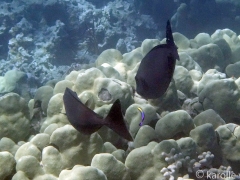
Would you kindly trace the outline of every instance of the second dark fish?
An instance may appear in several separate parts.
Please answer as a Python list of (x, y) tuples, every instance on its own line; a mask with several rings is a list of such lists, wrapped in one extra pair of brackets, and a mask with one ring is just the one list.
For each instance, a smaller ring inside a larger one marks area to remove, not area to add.
[(156, 46), (148, 52), (141, 62), (139, 68), (135, 77), (136, 83), (136, 90), (138, 94), (147, 99), (153, 99), (161, 97), (166, 91), (172, 79), (175, 67), (176, 59), (180, 60), (179, 59), (178, 50), (177, 52), (177, 47), (174, 42), (172, 34), (171, 26), (169, 21), (167, 21), (166, 32), (166, 44), (161, 44)]
[(90, 109), (82, 103), (75, 92), (68, 88), (66, 88), (66, 89), (63, 96), (63, 100), (66, 112), (67, 117), (69, 121), (76, 130), (85, 134), (91, 134), (95, 132), (99, 129), (104, 125), (105, 125), (110, 128), (119, 135), (124, 138), (130, 141), (132, 141), (133, 140), (126, 126), (121, 110), (121, 105), (119, 100), (116, 100), (113, 104), (108, 114), (105, 118), (103, 118)]

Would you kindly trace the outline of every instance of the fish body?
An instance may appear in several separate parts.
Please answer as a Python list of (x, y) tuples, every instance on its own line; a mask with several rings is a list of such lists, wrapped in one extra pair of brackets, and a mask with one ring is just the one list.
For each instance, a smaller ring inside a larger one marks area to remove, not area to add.
[(110, 128), (122, 137), (130, 141), (132, 141), (133, 140), (126, 126), (121, 110), (121, 105), (119, 100), (116, 100), (113, 104), (108, 114), (105, 118), (103, 118), (90, 109), (82, 103), (75, 92), (68, 88), (66, 88), (66, 89), (63, 96), (63, 100), (67, 117), (69, 121), (76, 130), (85, 134), (91, 134), (95, 132), (101, 128), (104, 124)]
[(135, 77), (136, 83), (136, 90), (138, 94), (147, 99), (153, 99), (161, 97), (166, 91), (172, 79), (175, 67), (176, 59), (180, 59), (177, 51), (177, 47), (174, 42), (171, 28), (170, 23), (168, 20), (166, 30), (166, 44), (161, 44), (156, 46), (150, 50), (142, 60), (140, 64), (139, 68)]

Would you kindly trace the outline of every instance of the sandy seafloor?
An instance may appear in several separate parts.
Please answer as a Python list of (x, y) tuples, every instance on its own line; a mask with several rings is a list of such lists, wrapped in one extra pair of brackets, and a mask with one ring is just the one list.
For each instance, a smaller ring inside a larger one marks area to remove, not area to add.
[[(48, 1), (34, 0), (30, 2), (26, 0), (5, 0), (0, 3), (0, 147), (0, 180), (7, 180), (87, 180), (138, 180), (193, 179), (240, 179), (240, 130), (239, 126), (240, 120), (240, 3), (236, 0), (229, 1), (219, 0), (197, 1), (198, 0), (157, 1), (117, 0), (113, 1), (77, 0)], [(135, 92), (136, 87), (135, 76), (142, 59), (154, 46), (165, 43), (165, 29), (167, 18), (171, 21), (174, 39), (180, 59), (176, 64), (173, 79), (166, 93), (161, 98), (145, 100)], [(130, 133), (134, 140), (130, 143), (105, 126), (92, 135), (86, 135), (76, 130), (69, 124), (63, 102), (63, 93), (67, 87), (75, 91), (82, 102), (102, 117), (106, 116), (114, 101), (119, 99), (126, 124)], [(141, 119), (140, 106), (145, 116), (143, 126), (139, 126)]]

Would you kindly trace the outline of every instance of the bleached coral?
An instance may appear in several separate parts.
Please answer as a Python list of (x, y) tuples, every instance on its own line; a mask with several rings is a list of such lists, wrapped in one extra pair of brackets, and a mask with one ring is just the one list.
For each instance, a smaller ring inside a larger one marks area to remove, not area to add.
[(30, 142), (24, 143), (16, 152), (15, 156), (17, 171), (14, 178), (18, 179), (19, 177), (23, 177), (31, 179), (46, 178), (56, 179), (59, 175), (61, 171), (68, 168), (73, 168), (76, 164), (86, 165), (90, 165), (92, 159), (94, 155), (99, 153), (104, 152), (105, 148), (104, 148), (102, 140), (97, 133), (90, 135), (84, 135), (78, 132), (71, 125), (66, 125), (53, 131), (51, 135), (45, 133), (39, 134), (33, 137)]
[(216, 111), (226, 122), (233, 122), (238, 119), (239, 115), (240, 115), (239, 106), (240, 101), (239, 97), (240, 91), (237, 84), (234, 79), (230, 78), (226, 78), (226, 75), (214, 69), (209, 69), (203, 76), (199, 83), (198, 91), (199, 101), (203, 104), (203, 108), (206, 109), (212, 109)]
[(194, 129), (194, 124), (192, 119), (189, 114), (185, 111), (181, 110), (177, 110), (179, 111), (172, 112), (166, 115), (156, 122), (155, 131), (159, 139), (159, 140), (163, 140), (173, 138), (180, 138), (186, 136), (188, 136), (191, 130)]
[(16, 163), (13, 155), (10, 153), (6, 151), (2, 151), (1, 153), (0, 151), (0, 167), (1, 165), (0, 174), (0, 178), (2, 179), (6, 179), (10, 177), (12, 176), (10, 175), (13, 175), (15, 168)]
[(21, 71), (14, 69), (12, 70), (10, 70), (6, 72), (4, 76), (0, 76), (0, 93), (4, 93), (11, 92), (16, 89), (17, 85), (18, 85), (19, 81), (25, 77), (25, 73)]
[(27, 104), (24, 99), (17, 94), (15, 93), (8, 93), (0, 98), (0, 138), (6, 137), (10, 138), (16, 142), (23, 140), (25, 140), (29, 137), (30, 133), (30, 124), (28, 108)]
[(107, 178), (105, 174), (100, 170), (96, 168), (89, 166), (84, 166), (76, 165), (70, 170), (64, 170), (60, 173), (59, 178), (59, 180), (69, 180), (76, 179), (83, 180), (90, 179), (107, 180)]
[[(42, 101), (41, 107), (47, 116), (41, 127), (40, 133), (30, 136), (27, 125), (24, 138), (21, 134), (16, 136), (17, 131), (12, 137), (8, 132), (13, 128), (8, 126), (0, 142), (0, 153), (8, 151), (7, 157), (13, 162), (9, 167), (14, 167), (16, 162), (16, 172), (14, 176), (12, 171), (5, 171), (1, 174), (13, 176), (12, 180), (23, 179), (70, 179), (79, 176), (83, 177), (90, 173), (87, 178), (110, 179), (176, 179), (182, 177), (195, 178), (196, 170), (215, 172), (238, 171), (239, 150), (238, 138), (239, 134), (238, 125), (231, 122), (239, 123), (239, 79), (227, 78), (227, 74), (217, 71), (224, 68), (226, 64), (220, 61), (226, 58), (225, 54), (224, 45), (215, 41), (223, 38), (230, 47), (238, 47), (238, 41), (234, 34), (226, 30), (212, 36), (205, 34), (199, 34), (194, 40), (190, 40), (178, 33), (175, 34), (176, 42), (179, 46), (180, 60), (177, 65), (173, 80), (164, 96), (154, 100), (145, 100), (135, 93), (136, 84), (134, 78), (141, 60), (146, 53), (154, 46), (164, 42), (154, 39), (145, 40), (140, 47), (123, 55), (119, 50), (111, 49), (105, 51), (98, 57), (94, 67), (71, 72), (65, 78), (54, 85), (40, 88), (34, 100)], [(104, 117), (108, 112), (112, 104), (116, 99), (120, 99), (122, 108), (125, 113), (125, 120), (131, 134), (134, 138), (134, 142), (127, 142), (106, 127), (102, 127), (99, 131), (91, 135), (85, 135), (73, 128), (69, 123), (66, 116), (62, 98), (66, 86), (75, 91), (83, 103), (98, 114)], [(0, 119), (7, 114), (8, 118), (19, 114), (28, 122), (29, 110), (23, 99), (15, 94), (8, 94), (0, 98), (1, 112)], [(33, 99), (29, 103), (29, 108), (33, 111)], [(143, 126), (138, 126), (142, 119), (142, 113), (144, 113)], [(18, 124), (22, 119), (18, 117)], [(19, 106), (14, 106), (13, 102)], [(138, 108), (142, 110), (141, 114)]]
[[(123, 180), (130, 180), (131, 178), (127, 169), (124, 164), (116, 159), (113, 155), (105, 153), (104, 154), (102, 153), (103, 154), (98, 154), (93, 157), (91, 164), (91, 166), (96, 168), (104, 172), (105, 175), (107, 176), (108, 180), (122, 179)], [(112, 168), (113, 166), (114, 168), (114, 169)]]

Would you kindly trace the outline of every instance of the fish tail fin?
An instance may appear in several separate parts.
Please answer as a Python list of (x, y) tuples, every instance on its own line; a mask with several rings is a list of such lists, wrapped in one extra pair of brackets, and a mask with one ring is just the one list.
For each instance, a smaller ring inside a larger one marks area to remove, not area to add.
[(175, 45), (174, 42), (174, 38), (173, 40), (171, 25), (169, 20), (167, 21), (166, 32), (166, 40), (167, 44), (171, 45)]
[(113, 104), (107, 116), (104, 120), (105, 121), (105, 125), (112, 129), (115, 132), (119, 135), (126, 139), (130, 141), (134, 141), (133, 140), (130, 134), (124, 121), (124, 119), (121, 110), (121, 105), (119, 100), (116, 100)]

